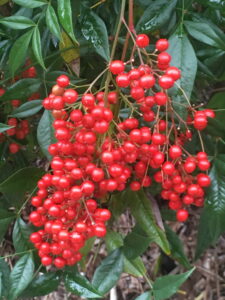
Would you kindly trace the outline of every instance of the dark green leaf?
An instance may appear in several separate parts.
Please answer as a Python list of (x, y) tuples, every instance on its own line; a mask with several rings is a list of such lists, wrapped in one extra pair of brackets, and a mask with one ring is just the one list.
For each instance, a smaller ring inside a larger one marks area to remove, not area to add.
[(56, 272), (51, 272), (40, 275), (34, 278), (26, 289), (22, 294), (23, 297), (30, 298), (43, 296), (48, 294), (56, 290), (60, 282), (60, 277), (58, 273)]
[(196, 258), (198, 258), (203, 252), (208, 247), (216, 242), (219, 237), (225, 230), (225, 155), (220, 155), (213, 161), (213, 166), (209, 174), (211, 179), (211, 184), (208, 190), (203, 211), (201, 215), (199, 228), (198, 233), (196, 252)]
[(1, 123), (0, 124), (0, 133), (4, 132), (11, 128), (15, 127), (13, 126), (11, 126)]
[[(225, 37), (223, 31), (219, 32), (216, 30), (214, 28), (211, 24), (212, 23), (204, 22), (202, 19), (198, 21), (185, 21), (184, 23), (187, 30), (191, 36), (192, 36), (199, 41), (200, 41), (213, 47), (214, 47), (225, 50)], [(223, 35), (223, 39), (222, 40), (221, 35)], [(220, 31), (219, 27), (218, 30)]]
[(64, 29), (70, 37), (71, 39), (77, 43), (76, 39), (74, 35), (73, 25), (72, 14), (71, 4), (70, 0), (65, 1), (59, 0), (57, 0), (58, 6), (58, 15), (60, 22)]
[(103, 295), (88, 281), (86, 277), (83, 276), (78, 273), (73, 274), (71, 273), (67, 273), (65, 277), (65, 285), (67, 290), (73, 293), (82, 297), (83, 298), (102, 298)]
[(54, 134), (54, 130), (52, 126), (53, 121), (53, 117), (50, 111), (46, 110), (45, 111), (42, 116), (38, 125), (37, 134), (37, 136), (38, 142), (44, 154), (50, 159), (51, 159), (51, 156), (48, 151), (48, 146), (53, 143), (54, 143), (55, 139)]
[(24, 168), (17, 171), (12, 175), (0, 184), (0, 192), (3, 193), (10, 206), (20, 207), (23, 202), (25, 199), (25, 194), (29, 192), (32, 192), (36, 186), (37, 182), (40, 178), (43, 175), (44, 171), (35, 167), (26, 167), (28, 168)]
[(58, 19), (54, 9), (51, 5), (48, 5), (48, 7), (46, 13), (46, 23), (49, 29), (55, 37), (56, 36), (59, 40), (61, 39), (61, 35), (60, 26), (58, 22)]
[(10, 286), (9, 278), (10, 272), (10, 270), (8, 265), (4, 260), (4, 258), (0, 257), (0, 299), (1, 297), (5, 297), (6, 300), (7, 298), (8, 293)]
[(33, 257), (31, 253), (23, 256), (18, 260), (13, 269), (10, 275), (10, 286), (8, 298), (7, 300), (13, 300), (18, 299), (18, 297), (25, 289), (29, 284), (31, 282), (34, 270), (34, 266)]
[(15, 217), (16, 217), (14, 213), (6, 211), (7, 210), (0, 209), (0, 241), (1, 243), (2, 239), (4, 236), (7, 230), (9, 225)]
[(216, 119), (208, 118), (208, 123), (207, 127), (205, 131), (211, 135), (217, 137), (221, 137), (224, 141), (225, 139), (225, 135), (224, 118), (222, 123), (221, 121)]
[(147, 292), (146, 292), (135, 299), (136, 300), (151, 300), (152, 298), (151, 299), (152, 296), (150, 291), (149, 291)]
[(24, 0), (13, 0), (13, 2), (21, 6), (29, 8), (34, 8), (42, 6), (48, 4), (44, 1), (38, 0), (28, 0), (30, 1)]
[(26, 102), (14, 110), (11, 116), (17, 118), (26, 118), (32, 116), (38, 112), (43, 108), (42, 104), (42, 100), (34, 100)]
[(95, 51), (107, 61), (110, 59), (109, 50), (108, 35), (107, 30), (105, 24), (101, 18), (91, 10), (86, 10), (82, 20), (81, 21), (81, 30), (85, 38), (86, 39), (90, 42), (95, 49)]
[(157, 300), (162, 300), (170, 298), (173, 294), (175, 294), (178, 289), (188, 278), (193, 272), (195, 269), (196, 268), (192, 268), (192, 269), (182, 274), (176, 275), (168, 275), (161, 277), (157, 278), (153, 285), (153, 291), (154, 299)]
[(24, 29), (28, 28), (32, 26), (35, 26), (35, 23), (31, 20), (25, 17), (21, 16), (9, 16), (11, 17), (7, 17), (0, 19), (0, 24), (2, 24), (10, 28), (18, 30), (20, 29)]
[[(135, 259), (129, 259), (126, 257), (124, 257), (124, 272), (132, 275), (133, 276), (139, 277), (146, 273), (146, 270), (144, 265), (140, 257), (136, 257)], [(123, 239), (121, 235), (119, 233), (112, 231), (109, 230), (105, 238), (107, 249), (110, 252), (122, 246), (123, 246)], [(120, 248), (122, 249), (124, 253), (124, 247)]]
[(27, 54), (27, 50), (30, 42), (33, 31), (34, 30), (30, 30), (18, 38), (11, 48), (9, 55), (9, 63), (10, 71), (14, 74), (20, 66), (24, 64)]
[(4, 94), (0, 97), (0, 101), (9, 101), (15, 99), (27, 100), (28, 97), (32, 94), (38, 91), (39, 87), (40, 89), (41, 82), (39, 79), (29, 78), (25, 78), (27, 79), (22, 79), (11, 85)]
[(170, 244), (171, 250), (171, 256), (183, 265), (184, 265), (185, 268), (191, 268), (191, 266), (184, 252), (183, 246), (181, 241), (179, 238), (171, 228), (166, 224), (165, 225), (165, 229), (168, 240)]
[(162, 229), (159, 228), (154, 218), (150, 201), (146, 196), (143, 191), (142, 189), (141, 191), (134, 193), (130, 191), (128, 191), (128, 193), (127, 197), (129, 198), (129, 202), (128, 202), (131, 209), (131, 211), (137, 222), (144, 231), (145, 231), (149, 238), (151, 242), (154, 242), (159, 245), (166, 254), (170, 254), (170, 250), (168, 242), (166, 238), (166, 236)]
[(42, 54), (42, 47), (40, 35), (40, 31), (39, 31), (38, 27), (35, 27), (33, 34), (32, 43), (32, 48), (35, 56), (37, 60), (44, 69), (45, 69), (45, 67)]
[(175, 32), (169, 39), (170, 46), (168, 51), (172, 58), (171, 62), (171, 66), (175, 66), (181, 70), (181, 79), (177, 81), (173, 89), (171, 89), (171, 94), (173, 97), (173, 105), (175, 110), (180, 117), (186, 120), (187, 106), (189, 106), (188, 99), (190, 99), (196, 74), (197, 68), (197, 59), (194, 50), (185, 33), (180, 34), (179, 32)]
[(149, 5), (145, 10), (144, 13), (140, 19), (138, 23), (136, 28), (138, 32), (145, 33), (151, 32), (157, 29), (162, 26), (170, 20), (173, 11), (176, 5), (177, 0), (170, 0), (172, 1), (164, 0), (160, 0), (156, 1), (148, 1)]
[(18, 218), (15, 223), (13, 230), (13, 237), (12, 235), (13, 240), (13, 244), (16, 251), (17, 253), (22, 252), (30, 249), (32, 246), (29, 240), (30, 235), (32, 232), (30, 225), (26, 224), (21, 218)]
[(118, 281), (123, 270), (123, 257), (121, 249), (116, 249), (107, 256), (101, 263), (94, 273), (92, 282), (95, 287), (103, 294), (107, 293), (116, 283)]
[(126, 257), (130, 259), (134, 259), (145, 252), (145, 251), (148, 247), (151, 241), (151, 240), (147, 235), (141, 228), (138, 224), (133, 228), (132, 232), (127, 235), (124, 240), (124, 244), (123, 251)]

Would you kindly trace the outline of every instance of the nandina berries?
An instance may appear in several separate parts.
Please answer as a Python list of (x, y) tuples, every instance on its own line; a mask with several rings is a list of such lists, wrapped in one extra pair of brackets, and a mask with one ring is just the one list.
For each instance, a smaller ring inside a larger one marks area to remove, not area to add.
[(139, 34), (138, 36), (137, 34), (136, 43), (138, 47), (143, 48), (147, 47), (149, 45), (150, 41), (149, 37), (145, 34)]

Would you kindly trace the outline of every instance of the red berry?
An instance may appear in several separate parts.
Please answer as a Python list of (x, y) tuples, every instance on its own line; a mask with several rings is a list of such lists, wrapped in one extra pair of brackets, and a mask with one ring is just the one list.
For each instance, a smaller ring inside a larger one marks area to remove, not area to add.
[(187, 220), (188, 218), (188, 211), (184, 209), (179, 209), (177, 212), (176, 217), (179, 222), (183, 222)]
[(124, 67), (124, 62), (123, 62), (119, 60), (114, 60), (116, 61), (112, 61), (110, 64), (109, 68), (111, 72), (115, 75), (119, 74), (123, 72), (124, 72), (125, 66)]
[(160, 77), (159, 80), (159, 84), (163, 89), (167, 89), (171, 88), (174, 84), (174, 80), (171, 76), (165, 75), (164, 75)]
[(147, 47), (149, 45), (150, 41), (149, 37), (145, 34), (139, 34), (138, 36), (137, 34), (136, 43), (138, 47), (143, 48)]
[(117, 75), (116, 80), (118, 86), (124, 88), (128, 87), (130, 82), (129, 79), (129, 77), (127, 73), (119, 73), (121, 74)]
[(158, 56), (158, 64), (163, 65), (168, 65), (170, 63), (171, 57), (167, 52), (161, 52)]
[(169, 43), (167, 39), (159, 39), (156, 43), (156, 49), (160, 51), (161, 52), (167, 50), (169, 46)]
[(57, 82), (58, 86), (63, 87), (63, 88), (68, 86), (70, 84), (70, 80), (69, 80), (68, 76), (64, 75), (60, 75), (57, 79)]
[(178, 80), (181, 76), (181, 73), (179, 69), (175, 67), (170, 67), (166, 70), (165, 74), (168, 75), (173, 78), (174, 81)]

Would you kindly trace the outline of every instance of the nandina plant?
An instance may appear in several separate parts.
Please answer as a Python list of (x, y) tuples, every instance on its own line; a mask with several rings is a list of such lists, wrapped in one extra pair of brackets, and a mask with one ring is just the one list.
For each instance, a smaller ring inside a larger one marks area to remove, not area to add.
[[(208, 102), (202, 97), (205, 87), (200, 74), (210, 77), (213, 71), (216, 75), (215, 82), (224, 77), (221, 69), (214, 70), (208, 59), (204, 61), (200, 54), (199, 72), (196, 79), (197, 61), (194, 47), (204, 49), (205, 44), (215, 47), (215, 43), (223, 44), (225, 39), (223, 32), (200, 15), (196, 16), (196, 4), (174, 1), (126, 1), (100, 1), (96, 3), (61, 1), (52, 2), (15, 0), (12, 6), (6, 4), (5, 9), (10, 15), (0, 19), (0, 23), (5, 33), (1, 40), (2, 46), (6, 45), (1, 63), (3, 67), (0, 95), (2, 107), (0, 130), (1, 152), (1, 183), (0, 236), (4, 250), (0, 262), (0, 297), (11, 300), (46, 295), (57, 289), (59, 284), (63, 283), (67, 291), (83, 298), (104, 298), (114, 288), (123, 273), (145, 280), (143, 295), (135, 295), (136, 299), (169, 299), (194, 270), (194, 262), (208, 246), (215, 242), (224, 229), (223, 202), (225, 183), (223, 174), (225, 136), (221, 111), (224, 104), (212, 99)], [(143, 263), (142, 256), (154, 242), (163, 252), (187, 270), (175, 275), (167, 275), (155, 278), (161, 270), (152, 275), (149, 266)], [(196, 215), (201, 215), (195, 258), (186, 256), (179, 238), (169, 225), (176, 221), (181, 226), (189, 226)], [(217, 36), (212, 46), (205, 33), (209, 27)], [(99, 265), (95, 262), (100, 252), (104, 251), (104, 257)], [(120, 224), (125, 217), (126, 229), (121, 229)], [(13, 40), (7, 40), (6, 36), (12, 32)], [(188, 9), (191, 15), (185, 14)]]

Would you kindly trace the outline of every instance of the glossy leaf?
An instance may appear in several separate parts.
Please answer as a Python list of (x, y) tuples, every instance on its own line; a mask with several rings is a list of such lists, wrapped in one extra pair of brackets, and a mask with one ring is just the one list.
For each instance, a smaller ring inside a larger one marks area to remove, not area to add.
[(32, 43), (32, 48), (35, 56), (37, 60), (44, 69), (45, 67), (45, 65), (43, 60), (42, 51), (42, 47), (40, 35), (40, 32), (37, 26), (34, 30), (33, 34)]
[(166, 254), (170, 253), (169, 245), (165, 234), (162, 229), (159, 228), (154, 218), (150, 201), (146, 196), (143, 191), (142, 189), (141, 191), (134, 193), (130, 191), (128, 192), (127, 197), (129, 197), (129, 200), (128, 205), (130, 206), (131, 212), (135, 218), (139, 226), (145, 231), (149, 238), (151, 242), (154, 242), (159, 245)]
[(123, 270), (123, 257), (121, 249), (117, 249), (112, 252), (104, 259), (96, 270), (93, 276), (92, 284), (103, 294), (107, 293), (116, 283), (118, 281)]
[(20, 208), (22, 204), (25, 199), (25, 194), (29, 192), (32, 192), (36, 186), (37, 182), (40, 178), (43, 175), (44, 171), (35, 167), (27, 167), (17, 171), (0, 184), (0, 191), (5, 197), (10, 206), (14, 206)]
[(46, 110), (45, 110), (39, 122), (37, 132), (37, 136), (38, 142), (43, 152), (47, 158), (51, 159), (51, 156), (48, 151), (48, 146), (53, 143), (54, 143), (55, 140), (53, 126), (52, 128), (53, 117), (50, 111)]
[(0, 133), (2, 133), (8, 130), (9, 129), (14, 127), (15, 126), (11, 126), (1, 123), (0, 124)]
[(103, 21), (99, 16), (92, 11), (88, 10), (86, 10), (82, 20), (81, 21), (81, 30), (85, 39), (89, 41), (95, 49), (95, 51), (107, 61), (109, 60), (109, 49), (108, 36), (107, 29), (104, 22)]
[[(212, 24), (201, 19), (198, 21), (185, 21), (184, 23), (187, 30), (189, 34), (199, 41), (200, 41), (213, 47), (214, 47), (225, 50), (225, 38), (224, 34), (222, 31), (218, 33), (219, 27), (216, 31), (215, 29), (212, 25)], [(222, 40), (221, 35), (224, 36)]]
[(43, 108), (42, 104), (42, 100), (34, 100), (26, 102), (14, 110), (12, 114), (11, 113), (11, 117), (20, 118), (26, 118), (32, 116), (38, 112)]
[(152, 298), (151, 292), (149, 291), (147, 292), (146, 292), (141, 295), (134, 300), (151, 300)]
[(225, 139), (225, 130), (224, 123), (224, 119), (223, 117), (223, 121), (215, 119), (209, 118), (208, 117), (208, 122), (207, 126), (205, 130), (208, 134), (213, 135), (211, 136), (222, 138), (224, 141)]
[(183, 246), (181, 241), (174, 231), (166, 224), (165, 225), (165, 229), (167, 237), (168, 240), (170, 245), (171, 251), (171, 256), (179, 262), (186, 268), (191, 268), (191, 266), (184, 252)]
[(182, 274), (176, 275), (167, 275), (162, 277), (158, 277), (154, 283), (153, 286), (153, 291), (154, 299), (157, 300), (161, 300), (168, 299), (173, 295), (174, 295), (180, 286), (188, 279), (195, 269), (196, 268), (192, 268), (192, 269)]
[(5, 261), (4, 258), (0, 257), (0, 298), (3, 297), (6, 299), (7, 299), (9, 289), (10, 285), (9, 277), (10, 273), (10, 270), (8, 265)]
[(9, 63), (10, 71), (11, 71), (13, 75), (23, 63), (24, 64), (26, 58), (27, 52), (31, 38), (33, 31), (34, 30), (30, 30), (18, 38), (13, 45), (10, 51), (9, 56)]
[(33, 8), (40, 7), (47, 4), (47, 2), (39, 0), (28, 0), (30, 1), (24, 0), (13, 0), (13, 2), (21, 6), (29, 8)]
[[(145, 267), (140, 257), (136, 257), (135, 259), (130, 259), (125, 256), (124, 257), (124, 272), (129, 274), (133, 276), (140, 277), (147, 272), (146, 271)], [(111, 252), (116, 249), (121, 247), (123, 254), (126, 254), (124, 250), (123, 243), (124, 242), (122, 237), (119, 233), (112, 231), (109, 230), (105, 238), (107, 249), (110, 253)]]
[(6, 91), (0, 98), (0, 102), (3, 101), (9, 101), (15, 99), (27, 100), (28, 97), (32, 94), (36, 92), (37, 92), (41, 85), (41, 81), (39, 79), (29, 78), (25, 78), (27, 79), (23, 79), (19, 80), (10, 86)]
[(68, 291), (80, 296), (83, 298), (102, 298), (103, 296), (87, 279), (87, 278), (83, 276), (78, 273), (72, 274), (73, 273), (69, 273), (65, 275), (65, 280), (64, 280), (66, 288)]
[(7, 230), (10, 223), (15, 219), (16, 215), (14, 213), (1, 209), (0, 210), (0, 242), (1, 242)]
[(48, 5), (48, 7), (46, 11), (46, 23), (49, 29), (55, 37), (56, 36), (60, 41), (61, 37), (61, 34), (60, 27), (57, 16), (54, 9), (51, 5)]
[(13, 230), (12, 239), (13, 237), (13, 244), (16, 251), (17, 253), (22, 252), (28, 250), (32, 247), (32, 245), (29, 241), (30, 234), (32, 233), (31, 226), (23, 221), (21, 218), (18, 218), (15, 223)]
[(199, 228), (198, 233), (196, 251), (196, 258), (199, 258), (203, 251), (216, 242), (221, 234), (225, 231), (225, 155), (219, 155), (213, 162), (213, 166), (209, 173), (211, 180), (211, 184), (207, 192), (207, 196), (205, 201), (205, 205), (203, 211), (201, 215)]
[(157, 1), (148, 1), (149, 5), (145, 10), (143, 15), (141, 17), (136, 27), (137, 31), (141, 33), (146, 33), (154, 31), (165, 24), (170, 20), (172, 14), (177, 2), (177, 0), (173, 0), (169, 1), (165, 0), (159, 0)]
[(181, 70), (181, 79), (177, 81), (175, 86), (170, 92), (173, 97), (173, 105), (176, 112), (181, 117), (185, 120), (187, 112), (187, 106), (189, 106), (188, 99), (190, 100), (191, 95), (193, 88), (195, 78), (197, 69), (197, 59), (193, 48), (190, 42), (185, 33), (180, 33), (177, 31), (171, 36), (169, 40), (170, 46), (168, 51), (172, 58), (171, 62), (171, 66), (175, 66)]
[(0, 24), (2, 24), (10, 28), (17, 30), (22, 29), (22, 30), (30, 27), (35, 26), (35, 23), (31, 20), (25, 17), (21, 16), (9, 16), (11, 17), (7, 17), (0, 19)]
[(58, 273), (56, 272), (50, 272), (38, 276), (33, 279), (26, 289), (22, 294), (23, 297), (30, 298), (43, 296), (48, 294), (56, 290), (60, 282), (60, 277)]
[(8, 300), (13, 300), (18, 299), (18, 297), (25, 289), (29, 284), (31, 282), (34, 271), (34, 266), (33, 257), (31, 253), (23, 256), (18, 260), (13, 269), (10, 275), (10, 287), (9, 291)]
[(77, 43), (76, 39), (74, 35), (73, 24), (72, 16), (71, 1), (69, 0), (65, 1), (59, 0), (57, 0), (58, 6), (58, 15), (60, 22), (64, 29), (70, 37), (71, 39)]
[(134, 259), (145, 252), (145, 251), (148, 247), (151, 241), (151, 240), (147, 235), (141, 228), (139, 225), (136, 225), (131, 232), (126, 236), (124, 240), (124, 244), (123, 251), (126, 257), (130, 259)]

